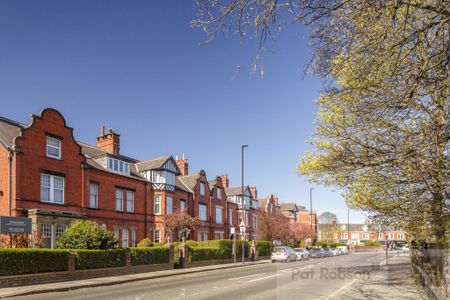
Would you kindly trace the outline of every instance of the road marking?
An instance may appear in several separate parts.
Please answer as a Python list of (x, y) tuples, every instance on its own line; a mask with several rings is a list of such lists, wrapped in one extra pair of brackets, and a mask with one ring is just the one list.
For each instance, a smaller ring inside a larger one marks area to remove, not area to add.
[(359, 280), (355, 278), (350, 282), (345, 285), (337, 290), (331, 294), (327, 296), (323, 296), (319, 298), (318, 299), (318, 300), (322, 300), (331, 299), (335, 296), (343, 291), (355, 283), (355, 282)]
[(251, 280), (247, 281), (250, 283), (251, 282), (255, 282), (257, 281), (266, 279), (278, 276), (280, 275), (278, 272), (277, 274), (271, 275), (264, 277)]
[(227, 279), (230, 280), (238, 280), (244, 278), (258, 276), (266, 274), (267, 273), (257, 273), (259, 274), (255, 274), (244, 276), (238, 277)]

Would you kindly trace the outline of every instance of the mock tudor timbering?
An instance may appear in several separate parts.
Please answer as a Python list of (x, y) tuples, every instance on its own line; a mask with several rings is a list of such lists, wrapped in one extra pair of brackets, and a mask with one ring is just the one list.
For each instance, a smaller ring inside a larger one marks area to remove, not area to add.
[(244, 199), (240, 203), (238, 188), (230, 188), (228, 175), (217, 176), (209, 182), (205, 172), (189, 173), (187, 158), (184, 154), (180, 159), (168, 156), (142, 161), (122, 155), (120, 151), (120, 135), (110, 127), (106, 132), (102, 125), (96, 146), (77, 141), (73, 138), (73, 128), (67, 127), (64, 117), (55, 109), (44, 109), (39, 116), (31, 115), (30, 126), (0, 117), (0, 215), (27, 216), (33, 219), (33, 226), (46, 236), (45, 246), (54, 247), (57, 239), (74, 220), (91, 219), (113, 232), (119, 239), (119, 247), (133, 246), (145, 237), (163, 243), (168, 237), (163, 227), (164, 215), (183, 210), (200, 219), (200, 225), (196, 230), (191, 232), (189, 238), (196, 240), (230, 238), (230, 228), (235, 227), (238, 233), (240, 222), (245, 222), (245, 238), (252, 240), (255, 236), (258, 204), (256, 187), (245, 187)]

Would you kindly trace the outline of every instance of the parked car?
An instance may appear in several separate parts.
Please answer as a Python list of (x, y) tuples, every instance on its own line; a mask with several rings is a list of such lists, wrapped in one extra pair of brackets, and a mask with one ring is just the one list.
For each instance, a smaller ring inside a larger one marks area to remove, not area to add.
[(344, 254), (348, 254), (348, 250), (347, 246), (339, 246), (336, 248), (340, 249), (341, 253)]
[(329, 257), (333, 256), (333, 254), (330, 248), (326, 247), (323, 247), (323, 249), (325, 253), (325, 257)]
[(410, 250), (408, 246), (409, 245), (406, 245), (402, 246), (400, 250), (404, 253), (408, 253)]
[(321, 258), (325, 257), (325, 252), (323, 248), (314, 248), (309, 251), (309, 257), (312, 258)]
[(285, 246), (279, 246), (281, 247), (276, 247), (274, 248), (272, 253), (271, 258), (272, 263), (279, 261), (289, 262), (298, 260), (297, 259), (297, 255), (291, 247)]
[(340, 255), (340, 250), (337, 248), (331, 248), (331, 253), (332, 251), (333, 256), (337, 256)]
[(293, 249), (297, 256), (297, 260), (305, 260), (309, 259), (309, 253), (307, 249), (303, 248), (295, 248)]

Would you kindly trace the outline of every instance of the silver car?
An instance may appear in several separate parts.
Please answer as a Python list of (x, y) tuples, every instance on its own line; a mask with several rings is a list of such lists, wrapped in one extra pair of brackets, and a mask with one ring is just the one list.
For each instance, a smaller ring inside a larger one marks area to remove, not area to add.
[(297, 256), (297, 260), (305, 260), (309, 259), (309, 251), (304, 248), (295, 248), (293, 249)]
[(276, 247), (274, 248), (272, 253), (271, 258), (272, 263), (279, 261), (288, 262), (295, 261), (297, 260), (297, 256), (293, 249), (291, 247), (285, 246), (279, 246), (281, 247)]

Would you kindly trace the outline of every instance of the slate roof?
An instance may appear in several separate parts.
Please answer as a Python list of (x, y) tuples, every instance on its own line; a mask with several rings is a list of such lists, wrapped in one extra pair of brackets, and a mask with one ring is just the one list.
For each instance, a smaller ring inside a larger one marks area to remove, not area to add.
[(136, 167), (138, 171), (151, 170), (159, 169), (165, 164), (168, 159), (170, 159), (170, 156), (164, 156), (160, 157), (148, 160), (138, 162), (137, 164), (136, 162)]
[[(227, 196), (241, 196), (242, 194), (242, 186), (237, 186), (239, 187), (233, 187), (225, 189), (225, 192)], [(248, 186), (245, 186), (244, 189), (244, 191), (248, 189)]]
[(177, 188), (186, 192), (192, 192), (184, 183), (179, 177), (181, 176), (177, 176), (175, 179), (175, 184), (176, 188)]
[(195, 174), (191, 174), (182, 176), (178, 176), (177, 179), (181, 181), (191, 192), (193, 191), (196, 185), (198, 180), (200, 177), (200, 173), (193, 173)]
[(281, 207), (281, 211), (294, 211), (296, 208), (296, 204), (294, 203), (281, 203), (280, 206)]
[(3, 117), (0, 117), (0, 143), (4, 145), (4, 146), (8, 148), (12, 148), (13, 146), (13, 141), (16, 136), (18, 136), (21, 130), (22, 129), (26, 127), (27, 126), (23, 124)]

